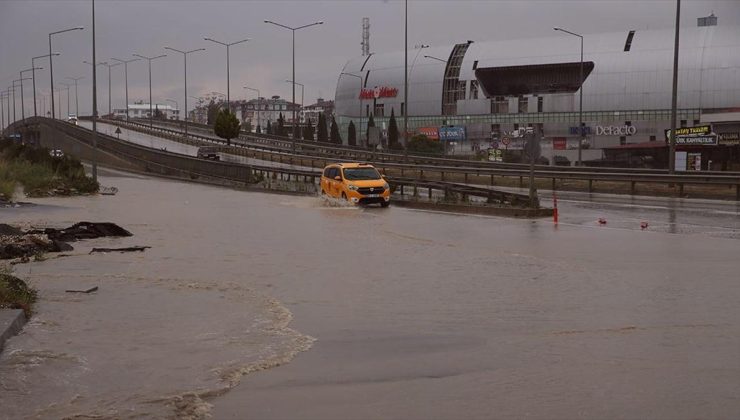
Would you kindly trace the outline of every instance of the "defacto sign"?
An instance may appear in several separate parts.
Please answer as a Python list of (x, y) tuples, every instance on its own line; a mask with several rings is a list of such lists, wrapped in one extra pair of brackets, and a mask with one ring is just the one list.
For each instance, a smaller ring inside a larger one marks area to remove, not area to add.
[(596, 126), (596, 136), (628, 136), (635, 135), (637, 131), (636, 126), (627, 125), (622, 126)]
[(398, 93), (398, 89), (393, 87), (388, 87), (384, 86), (380, 87), (376, 86), (375, 88), (371, 89), (362, 89), (360, 93), (360, 99), (375, 99), (387, 97), (396, 97)]

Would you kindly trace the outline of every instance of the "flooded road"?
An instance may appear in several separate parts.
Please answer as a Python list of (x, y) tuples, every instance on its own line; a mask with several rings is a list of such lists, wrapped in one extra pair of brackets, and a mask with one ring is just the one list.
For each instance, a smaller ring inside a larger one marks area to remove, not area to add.
[[(446, 214), (408, 210), (330, 206), (317, 197), (271, 195), (139, 177), (107, 175), (101, 183), (120, 188), (118, 196), (35, 200), (40, 206), (0, 211), (3, 222), (61, 226), (82, 220), (115, 222), (135, 233), (133, 237), (76, 243), (75, 255), (17, 267), (17, 273), (42, 291), (38, 312), (22, 335), (12, 339), (0, 357), (0, 407), (11, 407), (9, 418), (36, 416), (56, 418), (75, 415), (114, 417), (168, 415), (223, 418), (328, 419), (406, 418), (736, 418), (740, 412), (740, 292), (739, 282), (740, 218), (737, 206), (685, 200), (679, 202), (639, 200), (629, 203), (575, 196), (560, 201), (561, 223)], [(91, 246), (153, 246), (142, 254), (86, 255)], [(100, 285), (94, 295), (68, 295), (62, 290)]]

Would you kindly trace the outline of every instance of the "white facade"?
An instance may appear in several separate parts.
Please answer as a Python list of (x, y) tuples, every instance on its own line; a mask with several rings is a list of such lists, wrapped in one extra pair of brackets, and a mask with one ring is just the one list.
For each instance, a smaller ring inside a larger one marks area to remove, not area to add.
[[(136, 103), (138, 104), (129, 104), (129, 118), (150, 118), (150, 104)], [(180, 110), (166, 104), (153, 104), (151, 108), (152, 111), (155, 115), (157, 110), (161, 111), (167, 119), (180, 119)], [(121, 108), (119, 109), (114, 109), (114, 118), (121, 118), (125, 119), (126, 115), (126, 108)]]
[[(336, 112), (344, 133), (350, 119), (357, 123), (362, 108), (363, 124), (374, 109), (376, 126), (384, 126), (393, 109), (402, 129), (402, 115), (408, 108), (410, 133), (421, 127), (448, 125), (465, 126), (470, 140), (483, 142), (519, 127), (532, 125), (542, 128), (545, 138), (565, 139), (568, 149), (578, 148), (579, 92), (501, 97), (499, 105), (486, 96), (475, 73), (476, 69), (548, 64), (575, 63), (580, 62), (580, 42), (576, 37), (554, 31), (550, 37), (470, 43), (464, 51), (457, 78), (458, 90), (453, 97), (452, 112), (443, 112), (445, 77), (453, 60), (455, 44), (409, 51), (409, 107), (404, 105), (404, 51), (357, 57), (349, 60), (341, 71), (362, 76), (362, 89), (383, 88), (396, 95), (360, 100), (360, 79), (339, 74), (335, 96)], [(583, 82), (583, 121), (589, 131), (587, 139), (592, 150), (617, 144), (662, 141), (670, 119), (674, 34), (674, 29), (659, 30), (636, 30), (630, 39), (629, 31), (599, 34), (584, 34), (584, 62), (593, 62), (593, 70)], [(678, 119), (681, 126), (699, 125), (718, 112), (733, 110), (727, 119), (712, 124), (734, 124), (740, 120), (740, 27), (736, 26), (683, 27), (680, 36), (679, 63)], [(622, 134), (617, 127), (634, 126)], [(426, 58), (425, 54), (442, 60)]]

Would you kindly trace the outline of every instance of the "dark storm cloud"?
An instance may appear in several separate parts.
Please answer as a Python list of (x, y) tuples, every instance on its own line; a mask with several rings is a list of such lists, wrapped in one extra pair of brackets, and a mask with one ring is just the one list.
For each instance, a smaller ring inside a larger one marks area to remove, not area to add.
[[(371, 25), (371, 49), (376, 53), (403, 49), (403, 2), (378, 0), (312, 1), (100, 1), (96, 2), (97, 24), (97, 55), (99, 61), (132, 58), (132, 54), (155, 55), (167, 53), (164, 45), (183, 50), (204, 47), (208, 50), (189, 57), (189, 94), (198, 95), (208, 92), (226, 90), (225, 49), (202, 38), (209, 37), (228, 42), (250, 37), (252, 41), (231, 48), (231, 98), (242, 98), (253, 94), (241, 88), (245, 85), (259, 88), (264, 96), (275, 94), (290, 98), (290, 84), (283, 82), (291, 76), (291, 32), (263, 23), (263, 19), (271, 19), (293, 27), (323, 19), (325, 24), (300, 31), (296, 38), (297, 81), (306, 85), (306, 104), (318, 97), (333, 98), (337, 77), (347, 59), (360, 54), (361, 19), (369, 16)], [(445, 45), (467, 40), (507, 39), (538, 36), (554, 36), (552, 26), (562, 26), (585, 34), (617, 30), (673, 27), (675, 2), (671, 0), (641, 1), (431, 1), (417, 0), (409, 2), (409, 44)], [(66, 77), (85, 77), (80, 83), (80, 113), (90, 113), (91, 71), (82, 61), (91, 59), (91, 26), (90, 1), (70, 0), (44, 1), (6, 1), (0, 1), (0, 89), (5, 89), (21, 70), (31, 66), (31, 57), (48, 53), (47, 33), (73, 26), (84, 26), (85, 30), (54, 37), (54, 50), (63, 53), (54, 62), (55, 81), (64, 81)], [(159, 102), (171, 97), (183, 104), (182, 56), (172, 54), (153, 64), (154, 99)], [(695, 25), (696, 17), (716, 12), (720, 25), (740, 25), (740, 0), (684, 0), (682, 12), (684, 25)], [(129, 65), (130, 100), (148, 98), (146, 63), (138, 62)], [(120, 65), (112, 70), (112, 94), (114, 106), (123, 106), (123, 71)], [(98, 68), (100, 112), (107, 112), (108, 83), (107, 69)], [(39, 91), (49, 92), (48, 62), (36, 60), (44, 69), (37, 74)], [(26, 110), (33, 109), (28, 100)]]

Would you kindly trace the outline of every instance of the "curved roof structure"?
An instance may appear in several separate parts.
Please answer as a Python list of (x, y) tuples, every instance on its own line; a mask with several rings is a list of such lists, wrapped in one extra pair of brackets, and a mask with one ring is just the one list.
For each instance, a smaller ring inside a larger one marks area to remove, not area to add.
[[(455, 45), (409, 50), (409, 116), (442, 115), (444, 88), (454, 53), (464, 50), (457, 77), (463, 94), (451, 99), (457, 101), (457, 114), (485, 114), (490, 112), (490, 102), (480, 89), (476, 100), (469, 91), (477, 88), (475, 69), (517, 66), (572, 63), (580, 61), (580, 44), (578, 38), (554, 31), (551, 37), (470, 43), (465, 49)], [(671, 107), (674, 30), (635, 30), (627, 47), (630, 31), (584, 35), (584, 61), (593, 63), (593, 69), (583, 83), (584, 95), (584, 110), (600, 111), (621, 110), (666, 109)], [(679, 108), (740, 108), (740, 27), (736, 26), (685, 27), (680, 34), (679, 67)], [(400, 115), (404, 84), (404, 55), (401, 51), (353, 58), (346, 63), (341, 71), (362, 76), (363, 88), (386, 87), (398, 89), (396, 95), (376, 99), (385, 105), (385, 115), (390, 115), (390, 108)], [(337, 114), (352, 117), (359, 116), (360, 78), (339, 75), (335, 97)], [(576, 93), (558, 93), (545, 100), (545, 111), (573, 111)], [(439, 58), (446, 62), (423, 57), (426, 55)], [(373, 101), (365, 99), (363, 107)]]

